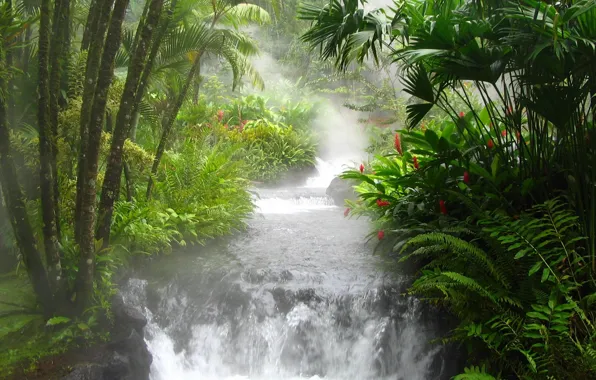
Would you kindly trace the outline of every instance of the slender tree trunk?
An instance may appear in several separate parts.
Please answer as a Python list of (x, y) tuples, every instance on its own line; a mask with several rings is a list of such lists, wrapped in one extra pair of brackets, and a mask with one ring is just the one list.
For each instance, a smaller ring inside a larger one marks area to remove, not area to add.
[(31, 52), (30, 44), (31, 42), (32, 34), (32, 30), (31, 26), (28, 26), (25, 33), (24, 47), (23, 51), (22, 64), (23, 72), (28, 74)]
[[(7, 107), (7, 115), (8, 125), (12, 127), (16, 126), (15, 125), (15, 101), (11, 91), (7, 92), (7, 101), (6, 99)], [(13, 59), (13, 52), (7, 48), (13, 40), (8, 39), (5, 41), (6, 45), (5, 49), (6, 63), (7, 67), (13, 67), (14, 64)], [(9, 90), (13, 88), (14, 84), (13, 76), (11, 75), (8, 82), (8, 88)], [(7, 0), (7, 11), (12, 12), (12, 0)]]
[(77, 276), (75, 286), (76, 298), (79, 311), (83, 311), (85, 307), (89, 305), (93, 290), (95, 255), (95, 229), (98, 163), (101, 137), (109, 87), (112, 82), (115, 56), (119, 48), (122, 34), (122, 26), (129, 0), (116, 0), (112, 15), (100, 66), (89, 125), (89, 130), (85, 164), (86, 165), (84, 185), (81, 190), (82, 192), (80, 208), (80, 236), (79, 240), (80, 254), (79, 270)]
[(60, 106), (60, 102), (63, 66), (65, 66), (65, 58), (64, 53), (69, 50), (64, 41), (65, 37), (64, 29), (68, 28), (70, 9), (70, 0), (56, 0), (55, 5), (52, 29), (53, 29), (50, 51), (50, 66), (51, 70), (50, 74), (49, 93), (50, 99), (49, 110), (52, 138), (51, 137), (52, 161), (53, 191), (55, 210), (55, 217), (56, 235), (59, 242), (61, 240), (60, 219), (60, 208), (59, 210), (60, 199), (57, 162), (58, 116)]
[(166, 115), (163, 122), (163, 130), (152, 167), (148, 183), (146, 194), (146, 198), (150, 200), (153, 186), (153, 178), (157, 172), (160, 162), (166, 147), (171, 130), (175, 122), (178, 113), (186, 97), (193, 80), (194, 76), (200, 65), (201, 54), (198, 54), (194, 61), (181, 90), (177, 98), (170, 111)]
[[(124, 171), (126, 188), (127, 194), (127, 201), (131, 202), (133, 198), (134, 194), (134, 189), (132, 175), (130, 171), (130, 167), (123, 157), (124, 166), (123, 167)], [(136, 135), (139, 119), (139, 114), (138, 109), (133, 115), (131, 130), (129, 134), (129, 138), (132, 142), (136, 142)]]
[(136, 141), (136, 134), (139, 118), (139, 108), (147, 86), (149, 82), (149, 77), (152, 71), (155, 60), (159, 51), (159, 49), (167, 31), (177, 4), (177, 0), (171, 0), (170, 7), (167, 12), (167, 16), (163, 18), (156, 36), (153, 41), (150, 54), (139, 84), (132, 114), (133, 116), (133, 122), (131, 129), (130, 137), (132, 141)]
[(97, 28), (99, 21), (100, 16), (103, 11), (101, 9), (102, 0), (92, 0), (89, 8), (88, 15), (81, 43), (81, 51), (85, 50), (89, 50), (90, 44), (94, 39), (93, 37)]
[(71, 17), (76, 1), (67, 0), (63, 0), (63, 3), (66, 8), (62, 12), (62, 19), (64, 23), (62, 27), (62, 39), (63, 43), (62, 56), (61, 79), (61, 88), (64, 92), (65, 96), (61, 98), (63, 100), (60, 104), (61, 109), (64, 109), (67, 105), (70, 98), (69, 95), (70, 84), (69, 65), (72, 49), (72, 41), (71, 32), (73, 25), (73, 20)]
[(132, 188), (133, 187), (132, 182), (131, 174), (129, 166), (125, 159), (124, 161), (123, 159), (123, 166), (125, 178), (126, 190), (126, 198), (128, 202), (131, 202), (133, 197)]
[(49, 278), (52, 289), (56, 290), (61, 279), (61, 269), (56, 226), (54, 189), (53, 168), (55, 155), (53, 151), (55, 137), (53, 134), (49, 111), (50, 100), (49, 73), (50, 21), (50, 0), (42, 0), (40, 11), (39, 42), (38, 56), (39, 60), (38, 71), (38, 118), (40, 165), (40, 181), (41, 203), (43, 226), (44, 245)]
[[(0, 181), (5, 202), (19, 250), (22, 256), (32, 285), (38, 300), (44, 311), (46, 317), (51, 316), (53, 308), (52, 293), (47, 274), (39, 252), (36, 247), (36, 240), (27, 214), (24, 195), (18, 182), (17, 172), (11, 152), (9, 128), (7, 122), (6, 103), (5, 98), (0, 96)], [(0, 75), (0, 94), (7, 94), (6, 80)], [(0, 45), (0, 59), (5, 65), (4, 50)]]
[(143, 9), (143, 11), (139, 20), (130, 51), (130, 55), (132, 58), (135, 54), (141, 35), (141, 31), (144, 30), (144, 26), (147, 21), (147, 16), (151, 7), (152, 1), (150, 0), (146, 0)]
[(163, 0), (151, 0), (148, 5), (148, 10), (145, 18), (141, 20), (137, 31), (138, 41), (129, 65), (127, 77), (118, 112), (105, 174), (99, 209), (100, 221), (97, 238), (102, 239), (105, 247), (109, 244), (110, 230), (114, 204), (120, 193), (124, 143), (129, 134), (134, 115), (135, 103), (140, 101), (143, 95), (137, 96), (139, 90), (143, 72), (151, 70), (147, 66), (147, 55), (152, 41), (153, 31), (158, 25), (163, 4)]
[(169, 27), (172, 17), (172, 16), (177, 4), (177, 0), (172, 0), (166, 17), (162, 21), (157, 34), (153, 41), (150, 54), (146, 65), (139, 83), (132, 113), (133, 117), (133, 124), (131, 130), (131, 138), (136, 141), (136, 133), (139, 117), (139, 107), (145, 92), (145, 90), (149, 82), (149, 78), (162, 41)]
[(110, 13), (114, 0), (95, 1), (102, 4), (97, 20), (93, 20), (90, 14), (87, 24), (97, 21), (94, 29), (92, 24), (85, 26), (90, 29), (92, 41), (87, 57), (85, 78), (83, 88), (82, 105), (80, 119), (80, 139), (77, 176), (75, 214), (75, 240), (79, 242), (80, 232), (81, 204), (85, 183), (86, 157), (88, 141), (88, 128), (92, 106), (93, 106), (102, 51), (104, 47), (105, 35), (110, 19)]

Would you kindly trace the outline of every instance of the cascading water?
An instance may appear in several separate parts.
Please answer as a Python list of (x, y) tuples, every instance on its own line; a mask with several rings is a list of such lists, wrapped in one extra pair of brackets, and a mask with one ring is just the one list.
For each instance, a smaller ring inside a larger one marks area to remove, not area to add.
[(329, 170), (302, 188), (258, 190), (257, 210), (246, 231), (225, 242), (157, 259), (124, 286), (125, 299), (143, 309), (149, 320), (146, 337), (154, 359), (151, 372), (151, 380), (188, 379), (198, 380), (233, 379), (269, 380), (286, 379), (384, 379), (417, 380), (443, 378), (440, 350), (426, 342), (433, 338), (433, 326), (420, 321), (420, 306), (415, 299), (401, 296), (398, 284), (384, 276), (378, 261), (364, 240), (369, 227), (365, 221), (345, 219), (341, 208), (334, 206), (323, 192), (335, 173)]

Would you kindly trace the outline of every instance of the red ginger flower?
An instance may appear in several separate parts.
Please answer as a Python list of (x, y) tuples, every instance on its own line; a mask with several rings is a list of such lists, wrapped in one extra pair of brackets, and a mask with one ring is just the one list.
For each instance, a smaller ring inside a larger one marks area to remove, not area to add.
[(465, 171), (463, 175), (463, 179), (464, 183), (469, 184), (470, 180), (469, 172), (467, 171)]
[(439, 200), (440, 210), (443, 215), (447, 215), (447, 210), (446, 205), (444, 200)]
[(419, 169), (419, 164), (418, 160), (416, 156), (413, 156), (413, 162), (415, 169)]
[(222, 110), (218, 110), (217, 113), (218, 120), (220, 123), (223, 119), (224, 115), (224, 111)]
[(346, 208), (344, 212), (344, 217), (347, 217), (349, 214), (351, 210), (350, 208)]
[(384, 207), (390, 205), (390, 203), (389, 202), (385, 200), (377, 199), (376, 204), (377, 202), (378, 207)]
[(462, 118), (466, 117), (465, 116), (465, 114), (463, 111), (459, 113), (459, 117)]
[(488, 141), (487, 144), (487, 145), (489, 149), (493, 149), (494, 147), (494, 142), (492, 140), (492, 139)]
[(505, 131), (504, 129), (501, 133), (502, 137), (506, 137), (507, 133), (506, 129)]
[(384, 238), (385, 234), (383, 230), (379, 230), (381, 231), (378, 231), (377, 238), (378, 236), (378, 240), (382, 240)]
[(403, 155), (401, 141), (399, 133), (396, 133), (395, 135), (394, 144), (395, 148), (400, 155)]
[(363, 164), (360, 164), (359, 169), (361, 173), (363, 173), (365, 168)]

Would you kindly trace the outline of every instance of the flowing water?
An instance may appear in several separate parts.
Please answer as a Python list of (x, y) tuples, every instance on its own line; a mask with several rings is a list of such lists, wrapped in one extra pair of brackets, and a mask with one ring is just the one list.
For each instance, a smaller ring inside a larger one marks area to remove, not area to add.
[(438, 348), (427, 343), (434, 337), (434, 324), (422, 317), (419, 302), (399, 294), (403, 287), (384, 273), (365, 238), (369, 228), (366, 221), (345, 219), (342, 208), (334, 206), (325, 195), (325, 188), (335, 172), (330, 165), (319, 161), (320, 177), (311, 179), (304, 187), (258, 190), (257, 210), (247, 230), (226, 241), (160, 258), (152, 262), (124, 286), (125, 298), (143, 309), (149, 320), (146, 330), (146, 338), (154, 359), (151, 372), (151, 380), (280, 379), (375, 379), (420, 380), (445, 378), (444, 361)]

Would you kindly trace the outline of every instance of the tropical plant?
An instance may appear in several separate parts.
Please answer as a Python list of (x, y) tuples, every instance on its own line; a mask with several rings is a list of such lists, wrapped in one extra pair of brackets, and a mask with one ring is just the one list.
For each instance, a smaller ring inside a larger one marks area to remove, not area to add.
[[(592, 1), (581, 0), (553, 5), (531, 0), (513, 4), (505, 1), (473, 2), (397, 1), (393, 10), (378, 9), (367, 12), (360, 8), (357, 0), (335, 0), (324, 6), (304, 5), (299, 17), (314, 23), (302, 38), (314, 47), (320, 46), (322, 58), (333, 58), (340, 69), (344, 69), (355, 60), (361, 62), (371, 55), (377, 61), (382, 49), (387, 49), (402, 69), (405, 91), (415, 99), (407, 108), (409, 126), (413, 129), (432, 108), (439, 107), (449, 114), (463, 137), (476, 146), (488, 144), (494, 147), (489, 154), (497, 156), (505, 165), (516, 169), (519, 183), (528, 180), (541, 181), (542, 185), (533, 189), (532, 196), (545, 201), (553, 191), (571, 188), (573, 203), (582, 221), (581, 225), (590, 242), (590, 250), (595, 254), (596, 224), (592, 207), (594, 177), (591, 165), (593, 148), (593, 107), (591, 103), (595, 70), (592, 58), (596, 53), (594, 22), (596, 6)], [(469, 80), (484, 105), (482, 115), (463, 89)], [(455, 109), (447, 97), (447, 90), (457, 94), (468, 107), (467, 111)], [(506, 131), (492, 137), (493, 130)], [(592, 266), (596, 269), (596, 260), (592, 260)]]

